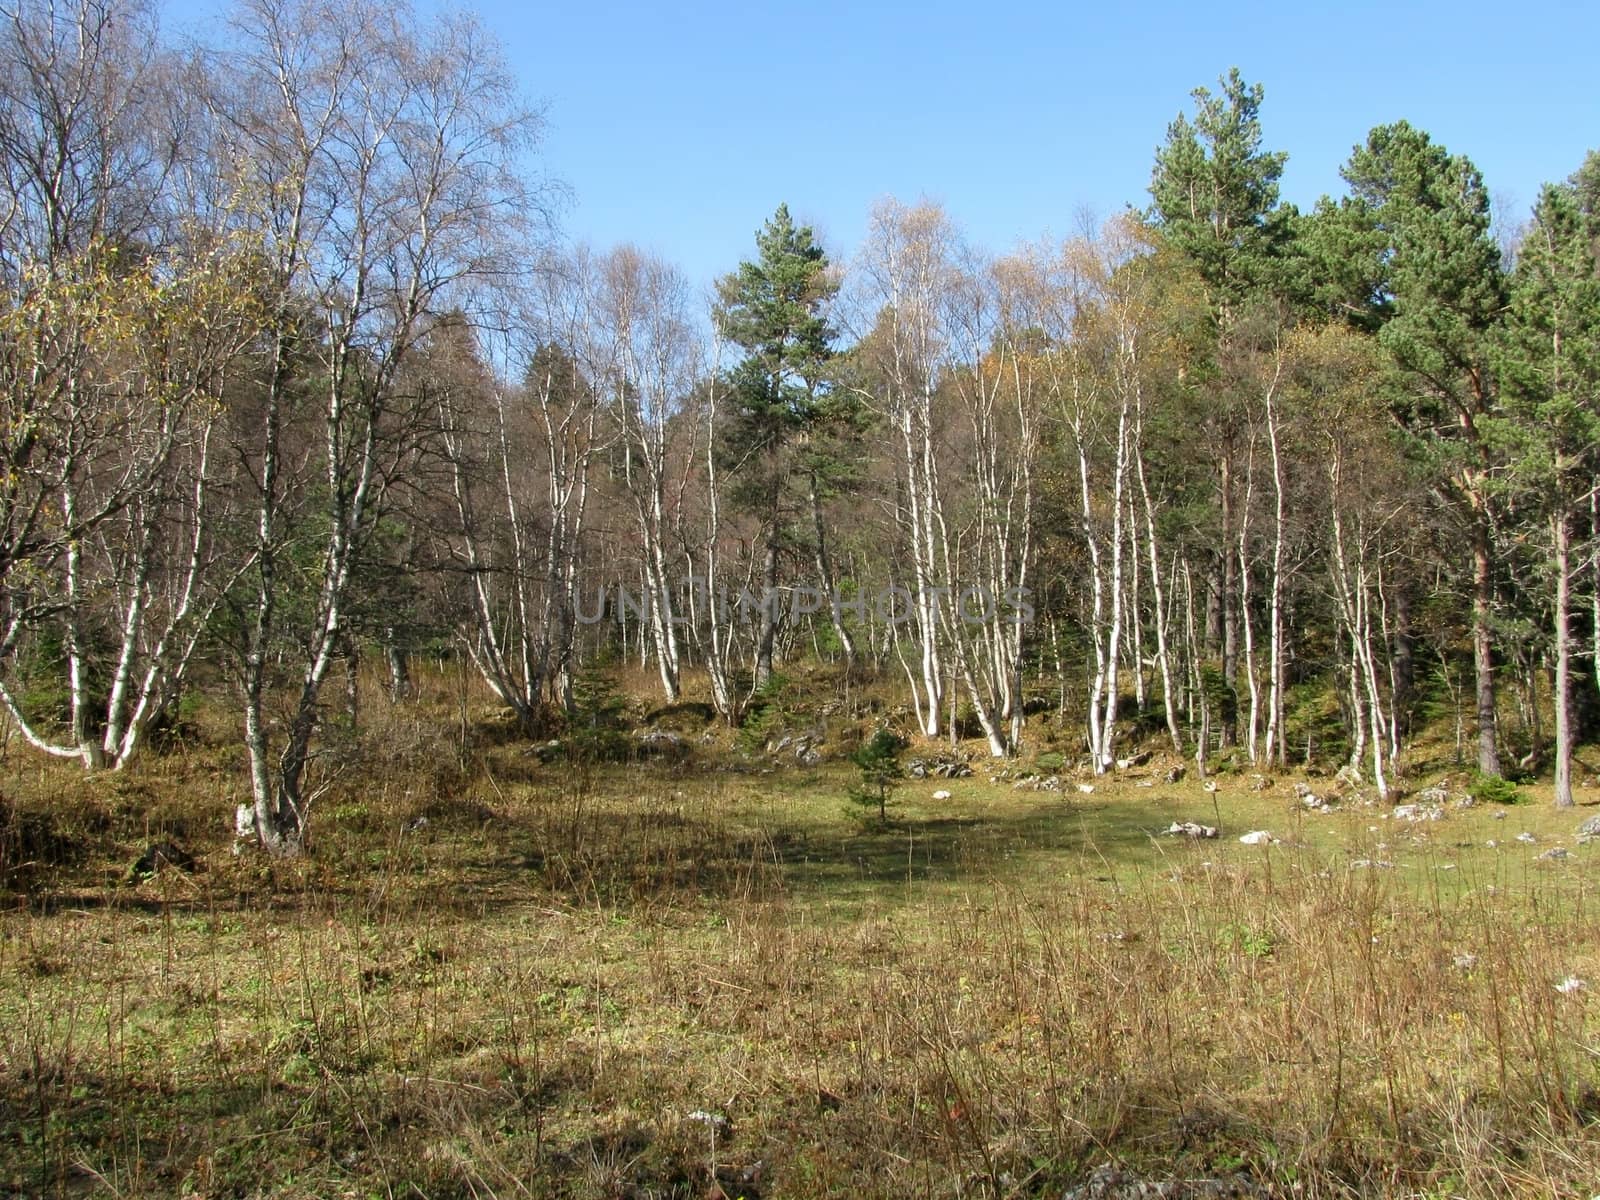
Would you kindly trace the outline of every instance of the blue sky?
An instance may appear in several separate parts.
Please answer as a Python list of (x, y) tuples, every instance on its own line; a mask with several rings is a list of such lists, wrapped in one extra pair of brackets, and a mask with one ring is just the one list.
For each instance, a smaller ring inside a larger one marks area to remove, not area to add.
[[(571, 191), (560, 220), (564, 235), (604, 248), (628, 240), (678, 263), (696, 284), (706, 284), (751, 252), (753, 232), (782, 200), (816, 228), (835, 257), (854, 251), (874, 199), (940, 200), (976, 243), (994, 249), (1075, 231), (1084, 210), (1107, 216), (1129, 202), (1144, 205), (1154, 149), (1196, 85), (1211, 85), (1232, 64), (1267, 88), (1262, 113), (1267, 147), (1289, 151), (1284, 197), (1304, 205), (1341, 188), (1337, 169), (1372, 125), (1405, 117), (1478, 164), (1492, 190), (1524, 214), (1543, 181), (1568, 175), (1600, 140), (1600, 89), (1594, 81), (1600, 10), (1597, 4), (1347, 3), (1071, 5), (981, 3), (616, 3), (600, 0), (539, 4), (484, 0), (476, 7), (548, 119), (538, 165)], [(167, 30), (207, 35), (223, 6), (213, 0), (167, 0)]]

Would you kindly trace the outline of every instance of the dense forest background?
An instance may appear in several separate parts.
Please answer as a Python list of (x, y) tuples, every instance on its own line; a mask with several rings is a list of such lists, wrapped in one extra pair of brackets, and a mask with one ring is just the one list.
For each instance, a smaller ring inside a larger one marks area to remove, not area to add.
[(1262, 133), (1262, 89), (1231, 71), (1171, 123), (1139, 204), (1067, 241), (995, 254), (970, 244), (938, 205), (883, 200), (855, 257), (836, 263), (781, 204), (708, 300), (646, 250), (565, 245), (534, 157), (540, 126), (510, 67), (475, 22), (362, 1), (244, 0), (224, 45), (167, 44), (147, 8), (117, 0), (26, 0), (5, 17), (0, 52), (0, 704), (30, 747), (102, 770), (123, 768), (200, 693), (235, 706), (251, 779), (238, 830), (280, 853), (301, 847), (328, 724), (354, 703), (359, 663), (381, 657), (393, 699), (404, 702), (417, 659), (464, 657), (528, 733), (550, 731), (593, 702), (595, 672), (629, 662), (647, 669), (663, 703), (702, 697), (730, 724), (757, 721), (797, 667), (824, 664), (843, 682), (893, 686), (920, 735), (980, 738), (996, 757), (1020, 752), (1036, 712), (1071, 713), (1095, 772), (1116, 770), (1119, 738), (1158, 735), (1186, 758), (1346, 762), (1386, 796), (1416, 730), (1444, 725), (1484, 776), (1551, 769), (1558, 803), (1571, 804), (1573, 749), (1600, 724), (1600, 155), (1548, 186), (1515, 232), (1494, 227), (1486, 184), (1470, 161), (1402, 120), (1355, 136), (1345, 193), (1300, 212), (1277, 192), (1285, 159)]

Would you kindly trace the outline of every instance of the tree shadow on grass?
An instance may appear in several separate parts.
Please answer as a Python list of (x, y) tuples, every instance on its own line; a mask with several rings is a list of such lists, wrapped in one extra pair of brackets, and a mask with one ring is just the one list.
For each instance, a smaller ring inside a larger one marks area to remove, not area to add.
[(851, 899), (903, 896), (893, 885), (1024, 882), (1076, 872), (1104, 878), (1159, 860), (1150, 838), (1166, 823), (1152, 803), (1041, 793), (1026, 800), (981, 795), (932, 812), (915, 803), (903, 806), (886, 827), (873, 828), (846, 817), (843, 798), (830, 818), (825, 781), (773, 781), (805, 797), (799, 808), (725, 805), (712, 790), (683, 799), (682, 778), (631, 772), (632, 795), (617, 795), (615, 779), (596, 786), (554, 783), (540, 792), (517, 789), (492, 806), (465, 794), (454, 804), (431, 803), (425, 820), (400, 812), (381, 827), (330, 832), (305, 860), (280, 864), (255, 853), (236, 860), (223, 842), (203, 849), (203, 870), (192, 877), (169, 872), (143, 884), (79, 871), (23, 899), (35, 914), (111, 908), (146, 914), (254, 913), (347, 916), (353, 911), (377, 922), (426, 913), (469, 919), (536, 904), (630, 908), (655, 904), (796, 897)]
[(905, 817), (881, 829), (841, 830), (792, 842), (782, 847), (785, 884), (794, 891), (881, 893), (891, 884), (1028, 882), (1047, 875), (1087, 872), (1109, 879), (1115, 871), (1153, 862), (1151, 836), (1158, 831), (1148, 808), (1112, 801), (1081, 803), (1044, 799), (1035, 810), (1002, 814)]

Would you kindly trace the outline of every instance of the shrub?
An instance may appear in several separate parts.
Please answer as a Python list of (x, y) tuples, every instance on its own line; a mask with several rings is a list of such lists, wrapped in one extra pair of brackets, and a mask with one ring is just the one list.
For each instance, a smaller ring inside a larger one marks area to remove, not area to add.
[(1521, 804), (1526, 798), (1512, 782), (1504, 778), (1488, 775), (1475, 771), (1468, 785), (1468, 791), (1474, 800), (1480, 803), (1492, 803), (1506, 805)]

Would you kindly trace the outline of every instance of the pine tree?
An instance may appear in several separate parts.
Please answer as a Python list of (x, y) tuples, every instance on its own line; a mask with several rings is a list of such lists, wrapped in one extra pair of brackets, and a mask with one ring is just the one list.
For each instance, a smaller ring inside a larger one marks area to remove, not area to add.
[[(822, 521), (815, 519), (824, 493), (817, 462), (807, 460), (806, 448), (833, 413), (827, 387), (834, 335), (826, 314), (838, 286), (828, 268), (827, 257), (808, 226), (796, 226), (784, 204), (756, 236), (757, 256), (720, 281), (717, 320), (722, 334), (746, 352), (730, 377), (731, 415), (720, 450), (725, 466), (734, 475), (733, 501), (758, 515), (764, 523), (763, 585), (765, 593), (756, 657), (754, 687), (759, 691), (771, 677), (778, 614), (776, 599), (781, 555), (786, 546), (805, 539), (795, 527), (797, 508), (792, 486), (803, 478), (815, 537), (822, 540)], [(818, 558), (827, 562), (825, 543)]]
[(1518, 491), (1518, 507), (1546, 524), (1550, 535), (1556, 724), (1555, 798), (1558, 806), (1571, 806), (1573, 741), (1571, 593), (1574, 528), (1600, 468), (1600, 265), (1596, 258), (1597, 223), (1583, 213), (1577, 186), (1546, 186), (1519, 252), (1498, 359), (1504, 390), (1504, 417), (1495, 428), (1508, 444), (1511, 482)]
[(1179, 254), (1201, 281), (1210, 315), (1210, 342), (1203, 360), (1190, 364), (1188, 384), (1201, 398), (1205, 458), (1215, 464), (1216, 518), (1209, 576), (1218, 603), (1223, 677), (1227, 686), (1221, 717), (1224, 743), (1237, 740), (1237, 685), (1243, 603), (1235, 541), (1241, 526), (1239, 462), (1248, 435), (1250, 397), (1224, 365), (1255, 354), (1245, 313), (1270, 298), (1277, 285), (1282, 246), (1293, 230), (1293, 212), (1279, 207), (1279, 181), (1288, 155), (1263, 149), (1259, 111), (1264, 92), (1260, 84), (1247, 84), (1236, 67), (1220, 80), (1220, 93), (1196, 88), (1194, 120), (1180, 114), (1169, 126), (1166, 143), (1158, 150), (1150, 188), (1153, 216), (1166, 243)]
[(1392, 398), (1395, 416), (1410, 436), (1410, 450), (1457, 514), (1470, 542), (1473, 585), (1473, 635), (1480, 772), (1500, 774), (1493, 656), (1494, 562), (1491, 466), (1480, 425), (1493, 414), (1497, 400), (1491, 353), (1505, 295), (1499, 248), (1490, 233), (1489, 196), (1479, 172), (1467, 158), (1451, 154), (1422, 131), (1403, 121), (1373, 129), (1342, 171), (1352, 195), (1339, 209), (1323, 209), (1349, 245), (1364, 247), (1369, 257), (1363, 273), (1377, 277), (1377, 289), (1365, 299), (1368, 315), (1402, 382)]
[(1245, 299), (1269, 277), (1274, 250), (1286, 230), (1275, 217), (1279, 198), (1279, 182), (1288, 154), (1263, 150), (1259, 110), (1264, 94), (1260, 84), (1247, 85), (1236, 67), (1221, 79), (1220, 95), (1200, 87), (1192, 93), (1197, 108), (1193, 121), (1181, 114), (1169, 125), (1166, 144), (1158, 150), (1151, 184), (1152, 212), (1168, 241), (1194, 263), (1207, 287), (1215, 315), (1224, 331)]
[(904, 774), (898, 757), (904, 748), (903, 740), (890, 730), (880, 729), (850, 757), (860, 772), (859, 782), (850, 790), (850, 800), (865, 809), (876, 809), (876, 819), (879, 825), (887, 825), (887, 808), (893, 791)]

